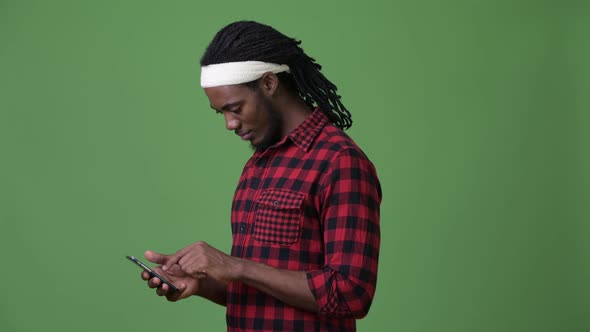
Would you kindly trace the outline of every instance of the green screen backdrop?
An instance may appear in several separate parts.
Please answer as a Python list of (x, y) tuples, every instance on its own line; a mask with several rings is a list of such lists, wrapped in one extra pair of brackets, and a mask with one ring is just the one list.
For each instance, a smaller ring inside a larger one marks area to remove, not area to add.
[(139, 280), (139, 269), (125, 260), (124, 255), (141, 256), (146, 249), (171, 252), (201, 239), (227, 252), (231, 245), (229, 221), (232, 195), (243, 166), (252, 151), (224, 127), (223, 119), (215, 115), (199, 85), (199, 58), (216, 31), (234, 20), (255, 19), (303, 41), (302, 47), (324, 67), (324, 72), (338, 87), (344, 102), (353, 114), (354, 126), (349, 132), (376, 165), (384, 193), (382, 208), (382, 250), (377, 293), (369, 315), (357, 323), (360, 331), (590, 331), (590, 185), (589, 181), (590, 105), (590, 9), (588, 1), (409, 1), (32, 1), (0, 0), (0, 244), (1, 254), (0, 331), (224, 331), (224, 308), (197, 298), (171, 304), (158, 297)]

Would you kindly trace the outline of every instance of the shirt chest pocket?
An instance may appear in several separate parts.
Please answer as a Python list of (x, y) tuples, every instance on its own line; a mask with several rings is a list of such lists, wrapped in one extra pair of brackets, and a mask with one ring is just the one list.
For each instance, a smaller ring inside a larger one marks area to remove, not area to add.
[(257, 209), (255, 218), (253, 234), (255, 239), (259, 242), (286, 246), (292, 244), (297, 241), (300, 232), (303, 206), (305, 194), (297, 192), (281, 189), (270, 189), (261, 193), (257, 200)]

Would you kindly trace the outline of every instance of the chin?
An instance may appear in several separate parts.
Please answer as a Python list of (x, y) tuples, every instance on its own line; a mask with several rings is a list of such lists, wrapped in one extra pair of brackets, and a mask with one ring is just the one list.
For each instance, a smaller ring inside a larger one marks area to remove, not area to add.
[(254, 149), (259, 150), (264, 150), (277, 143), (279, 141), (272, 137), (266, 136), (263, 137), (259, 139), (255, 139), (251, 140), (251, 145)]
[(250, 141), (250, 145), (252, 149), (256, 150), (261, 149), (261, 147), (263, 144), (264, 139), (260, 139), (256, 137), (253, 137)]

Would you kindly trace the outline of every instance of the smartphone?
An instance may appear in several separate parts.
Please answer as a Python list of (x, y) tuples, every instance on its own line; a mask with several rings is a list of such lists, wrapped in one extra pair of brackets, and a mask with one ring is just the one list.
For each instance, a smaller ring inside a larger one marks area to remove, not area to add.
[(126, 256), (129, 260), (133, 262), (147, 272), (153, 277), (155, 277), (159, 279), (164, 283), (168, 285), (171, 291), (174, 292), (178, 291), (178, 288), (176, 287), (170, 282), (162, 276), (157, 273), (135, 257), (133, 256)]

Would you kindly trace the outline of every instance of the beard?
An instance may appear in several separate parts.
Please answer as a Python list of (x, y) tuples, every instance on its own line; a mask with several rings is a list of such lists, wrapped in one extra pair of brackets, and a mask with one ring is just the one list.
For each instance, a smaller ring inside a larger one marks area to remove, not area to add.
[(282, 121), (282, 117), (281, 113), (277, 111), (269, 100), (265, 97), (261, 95), (260, 97), (262, 101), (262, 107), (265, 114), (266, 112), (268, 123), (268, 129), (265, 135), (262, 139), (260, 143), (256, 144), (251, 143), (251, 147), (256, 151), (260, 151), (265, 150), (275, 144), (281, 140), (281, 133), (283, 128)]

